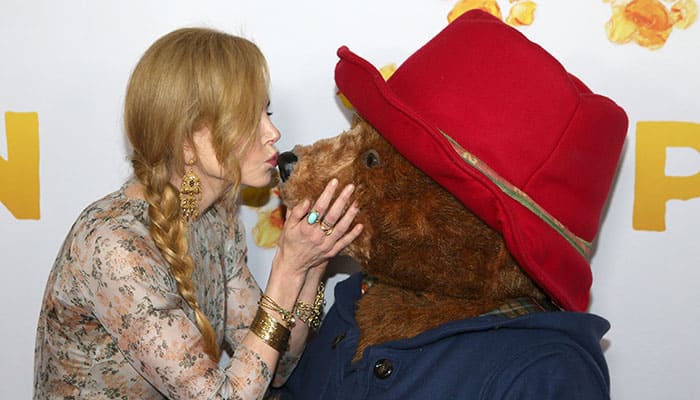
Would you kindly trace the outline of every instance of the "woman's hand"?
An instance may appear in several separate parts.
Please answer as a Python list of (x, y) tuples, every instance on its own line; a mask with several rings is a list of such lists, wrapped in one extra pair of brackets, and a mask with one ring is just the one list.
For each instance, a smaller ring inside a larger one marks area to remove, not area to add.
[(331, 204), (338, 185), (337, 179), (332, 179), (327, 185), (317, 200), (311, 206), (311, 201), (306, 200), (287, 212), (286, 219), (278, 244), (278, 251), (273, 262), (273, 270), (277, 267), (285, 271), (285, 275), (294, 280), (298, 278), (303, 282), (307, 272), (311, 268), (326, 264), (329, 259), (335, 256), (355, 239), (362, 232), (362, 225), (359, 224), (350, 229), (352, 223), (359, 210), (355, 201), (347, 207), (354, 189), (354, 185), (347, 185)]
[[(355, 201), (348, 206), (355, 185), (347, 185), (333, 201), (338, 184), (337, 179), (332, 179), (316, 201), (306, 200), (286, 212), (286, 220), (278, 244), (278, 248), (272, 263), (272, 268), (265, 292), (282, 310), (267, 310), (276, 321), (284, 320), (282, 313), (291, 311), (298, 298), (308, 303), (313, 301), (320, 281), (330, 258), (332, 258), (359, 236), (363, 228), (361, 224), (350, 227), (359, 210)], [(292, 358), (297, 357), (302, 350), (309, 330), (304, 324), (297, 323), (291, 334), (288, 353)], [(270, 365), (276, 365), (279, 354), (253, 333), (246, 337), (246, 344), (253, 347), (266, 360), (270, 360)]]

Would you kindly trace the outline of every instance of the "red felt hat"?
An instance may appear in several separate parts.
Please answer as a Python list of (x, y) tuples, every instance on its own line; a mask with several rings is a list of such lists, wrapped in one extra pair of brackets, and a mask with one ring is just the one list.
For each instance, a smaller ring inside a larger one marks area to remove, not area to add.
[(503, 235), (509, 250), (527, 274), (563, 309), (583, 312), (588, 306), (592, 279), (589, 261), (591, 243), (597, 234), (602, 209), (607, 198), (620, 156), (628, 124), (625, 111), (608, 98), (593, 93), (546, 51), (513, 28), (487, 13), (474, 9), (462, 15), (407, 59), (386, 82), (370, 63), (343, 47), (338, 50), (339, 61), (335, 71), (336, 84), (362, 117), (370, 123), (409, 161), (449, 191), (470, 210)]

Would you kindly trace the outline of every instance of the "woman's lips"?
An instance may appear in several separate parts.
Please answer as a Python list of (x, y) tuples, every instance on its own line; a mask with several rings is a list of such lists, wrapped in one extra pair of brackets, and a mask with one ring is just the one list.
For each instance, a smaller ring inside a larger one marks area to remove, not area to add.
[(271, 158), (266, 161), (269, 164), (276, 167), (277, 165), (277, 161), (279, 153), (275, 153)]

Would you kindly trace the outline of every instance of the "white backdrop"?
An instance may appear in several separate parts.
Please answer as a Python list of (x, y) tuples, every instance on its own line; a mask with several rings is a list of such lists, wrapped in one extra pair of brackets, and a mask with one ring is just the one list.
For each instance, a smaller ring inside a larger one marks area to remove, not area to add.
[[(47, 274), (64, 237), (79, 211), (93, 200), (116, 189), (130, 173), (121, 123), (121, 109), (128, 75), (142, 52), (158, 37), (175, 28), (195, 25), (213, 27), (253, 39), (267, 56), (272, 76), (271, 92), (273, 119), (282, 133), (281, 150), (340, 132), (348, 126), (346, 115), (336, 98), (333, 76), (337, 48), (344, 44), (379, 67), (393, 62), (398, 64), (447, 24), (447, 15), (459, 0), (345, 1), (152, 1), (2, 0), (0, 7), (0, 188), (0, 213), (0, 270), (4, 278), (0, 298), (0, 399), (25, 399), (31, 396), (35, 326)], [(591, 311), (610, 319), (612, 328), (604, 340), (615, 399), (695, 399), (700, 392), (698, 332), (700, 328), (700, 255), (698, 244), (700, 213), (700, 24), (672, 30), (667, 41), (656, 51), (633, 43), (611, 43), (604, 29), (615, 5), (601, 0), (538, 1), (533, 24), (519, 29), (552, 53), (595, 91), (609, 95), (627, 110), (630, 120), (626, 149), (593, 256), (594, 281)], [(14, 116), (6, 112), (29, 112), (38, 118), (40, 218), (16, 218), (8, 206), (32, 177), (15, 175), (10, 166), (21, 164), (8, 155), (18, 150), (4, 124)], [(251, 263), (259, 280), (264, 284), (272, 251), (258, 248), (249, 232)], [(662, 158), (657, 178), (644, 172), (654, 154)], [(671, 199), (665, 208), (643, 208), (643, 202), (652, 198)], [(256, 224), (255, 210), (245, 209), (249, 231)], [(648, 221), (660, 216), (666, 227), (650, 229)], [(649, 144), (636, 141), (640, 130), (651, 132)], [(672, 136), (678, 138), (667, 150), (663, 141)], [(498, 1), (506, 16), (511, 2)], [(678, 177), (674, 190), (667, 175)], [(660, 6), (670, 8), (671, 2), (659, 2)]]

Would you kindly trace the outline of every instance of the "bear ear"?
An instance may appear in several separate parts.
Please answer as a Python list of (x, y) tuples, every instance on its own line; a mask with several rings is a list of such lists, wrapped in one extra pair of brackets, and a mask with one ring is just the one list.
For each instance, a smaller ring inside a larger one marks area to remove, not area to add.
[(354, 113), (352, 119), (352, 121), (351, 126), (355, 126), (363, 121), (363, 119), (358, 113)]

